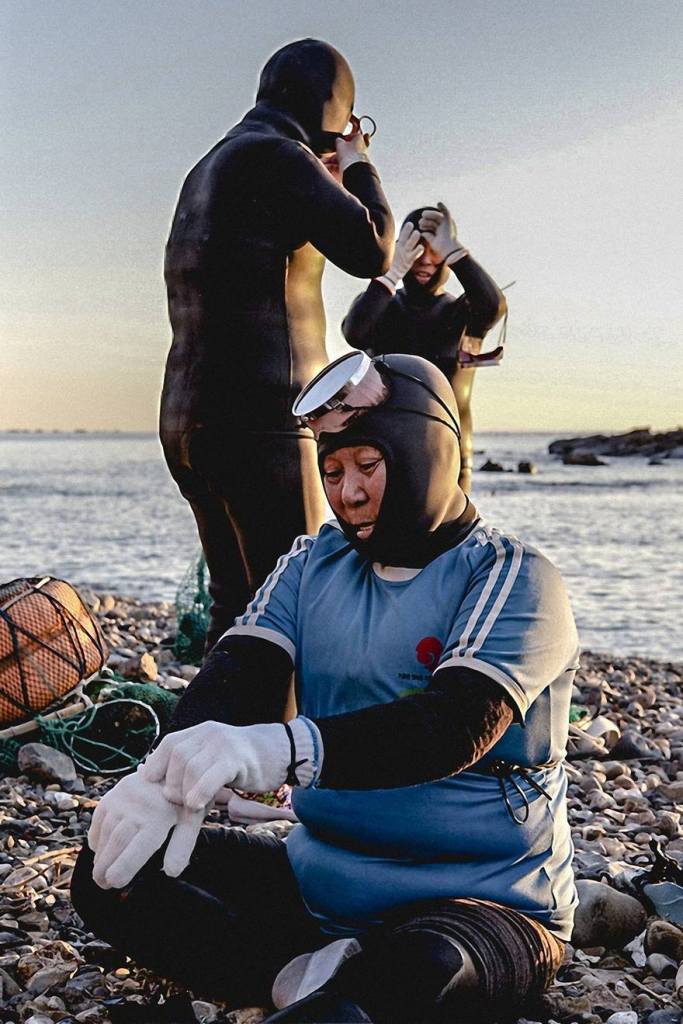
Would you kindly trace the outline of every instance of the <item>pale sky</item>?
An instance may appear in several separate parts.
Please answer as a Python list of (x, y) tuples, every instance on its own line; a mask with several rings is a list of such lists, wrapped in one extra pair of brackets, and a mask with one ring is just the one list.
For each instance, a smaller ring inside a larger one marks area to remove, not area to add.
[[(512, 279), (507, 351), (501, 367), (479, 371), (473, 395), (476, 429), (582, 431), (648, 425), (664, 429), (683, 421), (682, 82), (683, 7), (678, 0), (526, 0), (430, 0), (374, 4), (321, 0), (0, 0), (1, 125), (0, 182), (0, 387), (0, 428), (154, 430), (169, 335), (162, 277), (163, 247), (184, 173), (251, 107), (259, 70), (269, 55), (284, 42), (309, 35), (328, 40), (348, 58), (357, 80), (357, 113), (371, 112), (379, 127), (370, 149), (398, 221), (414, 206), (443, 200), (450, 206), (467, 247), (502, 286)], [(330, 356), (343, 350), (338, 323), (364, 283), (328, 266), (324, 280)]]

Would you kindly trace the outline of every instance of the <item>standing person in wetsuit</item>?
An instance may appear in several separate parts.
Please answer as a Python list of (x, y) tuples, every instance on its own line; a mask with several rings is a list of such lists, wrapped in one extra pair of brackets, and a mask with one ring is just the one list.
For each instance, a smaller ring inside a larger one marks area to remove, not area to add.
[[(269, 59), (261, 74), (255, 107), (190, 171), (181, 191), (166, 250), (165, 275), (173, 337), (161, 396), (160, 435), (168, 467), (194, 514), (211, 578), (212, 609), (207, 649), (221, 636), (298, 533), (318, 529), (325, 510), (311, 433), (301, 429), (289, 410), (296, 392), (326, 363), (325, 322), (319, 284), (324, 256), (354, 276), (378, 275), (388, 269), (393, 249), (393, 220), (377, 174), (367, 156), (367, 138), (357, 132), (349, 141), (341, 138), (354, 106), (354, 80), (347, 62), (331, 45), (307, 38), (284, 46)], [(343, 188), (317, 157), (335, 150)]]
[[(467, 494), (471, 491), (473, 440), (471, 397), (477, 360), (483, 338), (507, 311), (505, 297), (494, 281), (472, 257), (458, 239), (456, 225), (445, 206), (439, 203), (437, 208), (425, 207), (412, 211), (403, 222), (390, 271), (372, 280), (366, 291), (355, 299), (342, 324), (342, 331), (349, 344), (372, 355), (394, 352), (419, 355), (432, 361), (449, 379), (457, 402), (461, 424), (461, 464), (459, 484)], [(451, 271), (464, 289), (464, 294), (456, 298), (444, 290)], [(402, 278), (404, 288), (396, 290)]]

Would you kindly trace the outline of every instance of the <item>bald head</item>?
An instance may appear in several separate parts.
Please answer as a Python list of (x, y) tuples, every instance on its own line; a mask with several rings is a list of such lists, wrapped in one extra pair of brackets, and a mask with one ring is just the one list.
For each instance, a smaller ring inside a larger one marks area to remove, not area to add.
[(329, 132), (343, 132), (354, 103), (355, 86), (352, 72), (345, 58), (331, 45), (319, 40), (308, 38), (287, 44), (270, 57), (261, 73), (256, 102), (267, 102), (293, 116), (310, 136), (315, 136), (323, 130)]

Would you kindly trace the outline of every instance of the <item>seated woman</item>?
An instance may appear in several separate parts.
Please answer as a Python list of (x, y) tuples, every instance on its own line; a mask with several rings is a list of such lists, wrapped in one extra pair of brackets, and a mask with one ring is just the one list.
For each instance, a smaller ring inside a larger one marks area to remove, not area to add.
[[(485, 524), (457, 484), (459, 433), (457, 410), (448, 381), (433, 365), (417, 357), (393, 355), (375, 359), (355, 351), (332, 364), (300, 395), (294, 410), (314, 429), (323, 484), (336, 518), (313, 537), (299, 537), (213, 652), (178, 704), (175, 728), (135, 774), (120, 781), (100, 802), (71, 883), (74, 905), (90, 929), (153, 970), (234, 1006), (268, 1003), (271, 992), (278, 1008), (269, 1022), (395, 1022), (513, 1020), (551, 983), (570, 935), (575, 902), (563, 764), (571, 689), (577, 662), (577, 637), (565, 589), (557, 570), (535, 549)], [(286, 841), (222, 827), (201, 828), (205, 810), (225, 784), (256, 792), (274, 789), (286, 780), (294, 786), (293, 804), (300, 821)], [(281, 725), (292, 669), (296, 669), (298, 716)]]
[[(422, 356), (437, 365), (450, 381), (458, 406), (462, 437), (459, 486), (469, 495), (471, 488), (473, 437), (471, 399), (475, 370), (482, 365), (495, 365), (503, 355), (501, 346), (486, 354), (480, 354), (482, 339), (507, 312), (505, 297), (494, 281), (473, 258), (458, 239), (456, 226), (446, 207), (440, 203), (437, 208), (423, 207), (408, 214), (401, 228), (390, 271), (370, 282), (367, 290), (355, 299), (342, 323), (342, 331), (350, 345), (374, 355), (400, 352)], [(458, 299), (445, 290), (445, 285), (452, 272), (464, 290)], [(401, 278), (403, 287), (396, 290)]]

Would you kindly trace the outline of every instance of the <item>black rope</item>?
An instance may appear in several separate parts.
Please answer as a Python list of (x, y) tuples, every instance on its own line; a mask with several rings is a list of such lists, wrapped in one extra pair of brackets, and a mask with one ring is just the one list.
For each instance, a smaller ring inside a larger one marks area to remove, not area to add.
[(287, 774), (284, 782), (289, 785), (300, 785), (300, 781), (297, 776), (296, 772), (299, 767), (307, 762), (308, 758), (304, 758), (298, 761), (296, 759), (296, 746), (292, 730), (288, 723), (283, 723), (289, 740), (290, 748), (290, 762), (287, 770)]
[[(499, 786), (508, 814), (515, 823), (521, 825), (527, 822), (530, 812), (530, 804), (527, 795), (514, 777), (516, 771), (535, 791), (550, 801), (552, 796), (548, 791), (531, 777), (530, 770), (524, 766), (509, 763), (502, 760), (495, 760), (486, 769), (497, 778)], [(518, 817), (513, 807), (506, 788), (508, 781), (521, 798), (523, 803), (522, 817)]]

